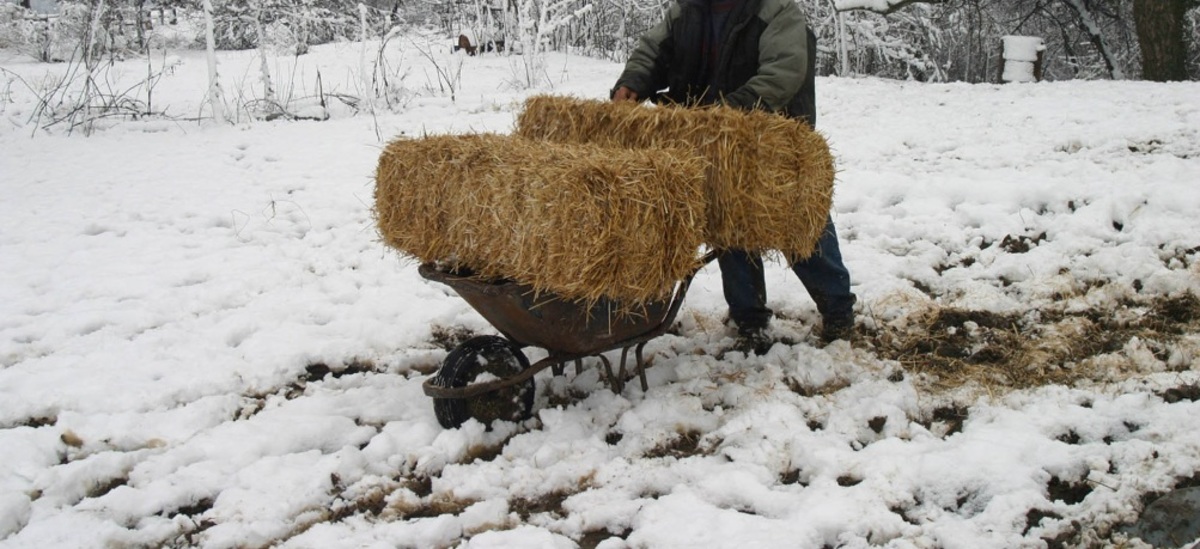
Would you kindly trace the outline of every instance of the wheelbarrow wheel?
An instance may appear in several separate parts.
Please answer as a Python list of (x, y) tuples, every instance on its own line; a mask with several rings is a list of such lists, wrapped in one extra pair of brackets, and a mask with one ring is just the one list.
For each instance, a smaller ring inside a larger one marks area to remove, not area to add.
[[(517, 346), (506, 339), (496, 336), (477, 336), (462, 343), (449, 353), (433, 381), (435, 385), (448, 388), (462, 388), (473, 382), (508, 378), (520, 373), (531, 366), (528, 359)], [(474, 418), (486, 425), (496, 420), (515, 421), (526, 419), (531, 416), (536, 384), (531, 376), (527, 381), (502, 389), (468, 398), (433, 398), (435, 414), (440, 424), (446, 428), (457, 428), (469, 419)]]

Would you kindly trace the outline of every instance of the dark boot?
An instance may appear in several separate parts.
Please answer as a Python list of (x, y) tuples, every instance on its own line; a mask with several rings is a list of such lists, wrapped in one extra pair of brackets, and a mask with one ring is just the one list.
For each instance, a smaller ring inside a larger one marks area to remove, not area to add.
[(734, 349), (742, 352), (748, 355), (752, 354), (761, 356), (766, 354), (774, 344), (775, 341), (769, 334), (767, 327), (745, 328), (739, 327), (737, 341), (735, 344)]
[(853, 314), (834, 315), (827, 315), (823, 317), (822, 327), (820, 333), (820, 338), (823, 343), (828, 344), (838, 340), (851, 341), (855, 333), (855, 326)]

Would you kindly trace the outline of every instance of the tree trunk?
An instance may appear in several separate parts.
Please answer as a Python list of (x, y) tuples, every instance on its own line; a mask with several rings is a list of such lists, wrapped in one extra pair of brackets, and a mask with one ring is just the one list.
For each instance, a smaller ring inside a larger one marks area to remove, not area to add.
[(1184, 31), (1185, 15), (1189, 5), (1189, 0), (1134, 0), (1133, 11), (1139, 46), (1141, 50), (1143, 79), (1162, 82), (1187, 80), (1185, 35)]
[(232, 119), (228, 117), (224, 108), (224, 100), (223, 93), (218, 77), (213, 16), (214, 7), (211, 0), (203, 0), (202, 5), (205, 22), (205, 30), (209, 85), (209, 92), (208, 96), (214, 119), (218, 122), (231, 123)]

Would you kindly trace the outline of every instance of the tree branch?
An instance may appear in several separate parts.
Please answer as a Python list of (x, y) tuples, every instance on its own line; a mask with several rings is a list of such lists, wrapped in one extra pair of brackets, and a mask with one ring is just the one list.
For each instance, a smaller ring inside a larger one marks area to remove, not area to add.
[(1063, 0), (1076, 14), (1082, 29), (1096, 48), (1102, 59), (1110, 76), (1114, 79), (1125, 79), (1124, 72), (1120, 66), (1118, 61), (1105, 40), (1098, 23), (1086, 5), (1080, 0)]
[(944, 4), (950, 0), (834, 0), (835, 10), (839, 12), (856, 11), (868, 11), (884, 15), (888, 15), (915, 3), (934, 4)]

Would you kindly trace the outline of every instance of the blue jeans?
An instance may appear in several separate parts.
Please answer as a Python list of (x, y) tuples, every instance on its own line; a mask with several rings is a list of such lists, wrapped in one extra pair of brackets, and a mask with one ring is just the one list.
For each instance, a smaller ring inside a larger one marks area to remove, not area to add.
[[(850, 275), (843, 262), (833, 221), (829, 219), (818, 241), (816, 250), (813, 255), (792, 265), (792, 269), (806, 288), (823, 318), (852, 318), (856, 297), (850, 290)], [(765, 328), (774, 314), (766, 305), (766, 286), (761, 255), (739, 250), (727, 250), (718, 255), (718, 262), (722, 275), (724, 296), (729, 307), (729, 318), (743, 331)]]

